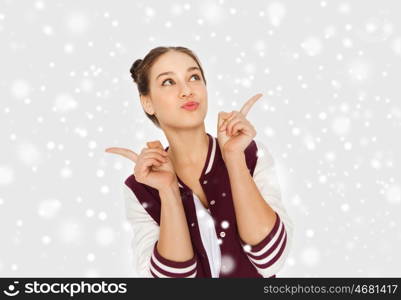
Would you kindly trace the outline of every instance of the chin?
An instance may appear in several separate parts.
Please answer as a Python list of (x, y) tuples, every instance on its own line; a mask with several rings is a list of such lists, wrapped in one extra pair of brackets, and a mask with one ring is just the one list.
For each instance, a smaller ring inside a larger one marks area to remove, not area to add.
[(192, 120), (185, 119), (187, 120), (182, 120), (179, 125), (179, 127), (186, 128), (195, 128), (203, 125), (204, 123), (204, 118), (197, 118), (195, 119), (190, 119)]

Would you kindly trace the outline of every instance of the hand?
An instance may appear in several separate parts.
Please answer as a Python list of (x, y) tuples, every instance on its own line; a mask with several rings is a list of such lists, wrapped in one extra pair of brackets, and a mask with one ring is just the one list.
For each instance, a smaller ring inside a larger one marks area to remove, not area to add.
[(252, 140), (256, 135), (256, 131), (252, 124), (246, 119), (246, 116), (252, 106), (263, 94), (259, 93), (248, 99), (239, 112), (234, 110), (230, 113), (223, 112), (219, 112), (218, 117), (218, 121), (217, 136), (221, 151), (224, 154), (239, 152), (243, 152), (248, 146)]
[(152, 187), (160, 191), (161, 190), (172, 185), (178, 181), (171, 161), (168, 157), (168, 153), (164, 149), (161, 143), (158, 141), (147, 142), (147, 149), (146, 147), (142, 149), (139, 155), (133, 151), (125, 148), (112, 147), (105, 150), (106, 152), (120, 155), (129, 159), (135, 163), (134, 172), (135, 179), (139, 182)]

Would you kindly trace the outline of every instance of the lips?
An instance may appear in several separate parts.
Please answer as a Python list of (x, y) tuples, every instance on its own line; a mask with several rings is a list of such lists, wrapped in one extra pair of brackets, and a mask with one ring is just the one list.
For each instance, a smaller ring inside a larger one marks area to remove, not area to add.
[(194, 101), (190, 101), (188, 102), (187, 102), (183, 105), (180, 107), (188, 110), (193, 110), (197, 108), (199, 105), (199, 103)]

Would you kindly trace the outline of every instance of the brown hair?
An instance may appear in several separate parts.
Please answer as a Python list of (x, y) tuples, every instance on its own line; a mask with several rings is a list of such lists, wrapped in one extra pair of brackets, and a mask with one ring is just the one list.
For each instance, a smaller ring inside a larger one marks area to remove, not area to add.
[[(198, 65), (200, 69), (203, 79), (206, 86), (206, 81), (202, 67), (198, 58), (194, 52), (189, 49), (185, 47), (177, 46), (169, 46), (165, 47), (162, 46), (151, 49), (148, 53), (143, 59), (137, 59), (132, 65), (130, 69), (131, 76), (137, 85), (138, 90), (139, 94), (144, 96), (148, 95), (150, 91), (149, 86), (149, 78), (150, 70), (157, 58), (163, 54), (172, 51), (176, 51), (184, 53), (188, 55), (194, 59)], [(156, 116), (148, 114), (144, 109), (147, 116), (156, 126), (160, 128), (160, 124)]]

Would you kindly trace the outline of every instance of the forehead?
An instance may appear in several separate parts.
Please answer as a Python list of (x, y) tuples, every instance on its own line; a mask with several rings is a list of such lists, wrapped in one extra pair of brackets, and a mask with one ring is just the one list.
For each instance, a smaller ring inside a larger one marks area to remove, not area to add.
[(151, 69), (151, 78), (155, 79), (158, 74), (165, 72), (171, 71), (176, 73), (185, 72), (189, 67), (194, 66), (198, 66), (195, 60), (190, 56), (184, 53), (175, 51), (171, 51), (162, 55), (156, 60)]

